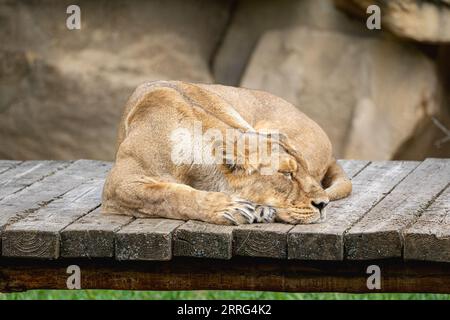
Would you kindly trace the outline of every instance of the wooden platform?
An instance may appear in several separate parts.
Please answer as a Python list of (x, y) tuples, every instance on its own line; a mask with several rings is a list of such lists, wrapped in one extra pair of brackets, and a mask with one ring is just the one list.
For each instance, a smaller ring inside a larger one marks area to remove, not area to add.
[(104, 216), (99, 213), (101, 194), (105, 175), (111, 167), (111, 163), (83, 160), (70, 162), (50, 161), (0, 161), (0, 221), (2, 256), (48, 259), (69, 258), (114, 258), (118, 260), (169, 260), (174, 256), (187, 256), (204, 258), (229, 259), (233, 256), (244, 256), (283, 259), (318, 260), (363, 260), (393, 258), (446, 262), (450, 262), (450, 160), (438, 159), (428, 159), (423, 162), (386, 162), (342, 161), (344, 168), (352, 178), (354, 189), (352, 197), (331, 203), (327, 209), (328, 218), (325, 223), (308, 225), (266, 224), (255, 224), (236, 227), (212, 225), (195, 221), (183, 221), (160, 219), (136, 219), (125, 216)]
[[(27, 277), (26, 266), (31, 274), (45, 265), (50, 268), (57, 268), (71, 261), (89, 265), (89, 261), (107, 261), (106, 271), (115, 264), (119, 270), (126, 262), (130, 268), (144, 268), (135, 260), (159, 262), (159, 271), (184, 269), (187, 261), (199, 268), (203, 261), (209, 265), (227, 267), (232, 272), (250, 275), (242, 270), (246, 264), (272, 273), (285, 266), (284, 283), (271, 289), (294, 291), (301, 289), (308, 291), (303, 284), (286, 289), (294, 270), (329, 268), (339, 270), (344, 268), (362, 269), (358, 277), (366, 277), (363, 266), (372, 261), (384, 262), (395, 270), (412, 270), (418, 282), (425, 281), (419, 270), (432, 270), (435, 277), (425, 284), (424, 290), (439, 292), (450, 292), (450, 237), (450, 159), (428, 159), (422, 162), (379, 161), (340, 161), (353, 182), (354, 190), (351, 197), (331, 203), (328, 207), (326, 222), (312, 225), (257, 224), (234, 227), (212, 225), (200, 222), (159, 219), (136, 219), (125, 216), (102, 216), (99, 210), (103, 181), (112, 163), (84, 160), (67, 162), (59, 161), (0, 161), (0, 225), (1, 247), (0, 270), (0, 290), (7, 290), (14, 278)], [(239, 288), (238, 286), (202, 283), (197, 288)], [(110, 288), (134, 288), (126, 283), (126, 274), (122, 283), (109, 284)], [(206, 271), (196, 270), (185, 279), (206, 276)], [(338, 291), (358, 291), (348, 285), (342, 284)], [(240, 288), (263, 290), (260, 286), (247, 284)], [(195, 289), (186, 283), (172, 288)], [(442, 289), (435, 287), (434, 283), (447, 285)], [(414, 286), (409, 282), (407, 290), (411, 291)], [(311, 283), (319, 285), (316, 276)], [(96, 288), (109, 285), (97, 283)], [(8, 279), (8, 284), (2, 283), (1, 279)], [(337, 286), (338, 282), (327, 279)], [(141, 289), (146, 286), (133, 285)]]

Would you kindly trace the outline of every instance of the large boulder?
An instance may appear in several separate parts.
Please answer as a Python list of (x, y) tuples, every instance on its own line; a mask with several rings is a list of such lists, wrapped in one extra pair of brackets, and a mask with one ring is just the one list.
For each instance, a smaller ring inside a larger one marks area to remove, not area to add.
[(450, 0), (335, 0), (338, 7), (352, 14), (363, 17), (367, 17), (366, 13), (367, 7), (373, 4), (380, 6), (381, 11), (381, 19), (382, 25), (397, 35), (403, 37), (412, 39), (423, 42), (450, 42)]
[(352, 34), (363, 35), (373, 34), (376, 32), (369, 32), (363, 23), (351, 19), (334, 7), (333, 0), (237, 0), (227, 32), (213, 62), (213, 70), (215, 79), (218, 83), (230, 85), (238, 85), (246, 66), (259, 38), (268, 30), (299, 26), (307, 26), (321, 30), (334, 30)]
[(346, 158), (379, 159), (392, 159), (400, 147), (415, 135), (418, 127), (439, 109), (437, 100), (438, 86), (433, 63), (412, 47), (381, 38), (358, 38), (340, 33), (321, 31), (301, 27), (292, 29), (267, 32), (261, 39), (243, 76), (242, 86), (265, 90), (282, 97), (289, 101), (320, 124), (331, 138), (337, 156)]
[(97, 1), (82, 0), (77, 2), (81, 9), (81, 30), (68, 30), (66, 26), (66, 9), (73, 1), (46, 0), (42, 1), (0, 1), (0, 131), (0, 158), (21, 159), (40, 159), (44, 158), (67, 159), (79, 158), (112, 159), (114, 155), (116, 129), (125, 101), (135, 87), (144, 81), (164, 79), (176, 79), (189, 81), (212, 82), (212, 76), (209, 70), (209, 62), (226, 25), (230, 5), (228, 1), (191, 0), (147, 1), (142, 0), (126, 1), (113, 0)]

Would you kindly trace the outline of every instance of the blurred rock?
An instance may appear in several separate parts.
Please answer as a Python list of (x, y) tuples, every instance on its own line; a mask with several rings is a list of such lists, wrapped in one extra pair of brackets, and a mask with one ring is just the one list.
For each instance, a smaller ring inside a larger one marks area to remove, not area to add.
[(79, 158), (114, 159), (116, 129), (125, 101), (137, 85), (145, 81), (160, 79), (175, 79), (204, 82), (213, 82), (209, 69), (209, 62), (224, 30), (229, 12), (229, 1), (187, 0), (155, 1), (136, 0), (132, 1), (107, 0), (99, 1), (78, 1), (81, 11), (81, 30), (67, 30), (66, 25), (66, 9), (73, 1), (9, 1), (1, 0), (0, 5), (0, 140), (0, 158), (5, 159), (74, 159)]
[(403, 37), (425, 42), (450, 42), (450, 1), (446, 0), (334, 0), (338, 7), (350, 13), (363, 17), (367, 17), (366, 10), (369, 5), (375, 4), (379, 6), (381, 10), (381, 19), (382, 25), (397, 35)]
[(446, 44), (448, 45), (443, 45), (439, 47), (438, 60), (438, 68), (443, 89), (443, 92), (445, 100), (446, 112), (450, 114), (450, 44)]
[(265, 90), (286, 99), (319, 123), (330, 136), (337, 157), (377, 160), (376, 159), (392, 159), (405, 142), (415, 137), (418, 127), (438, 111), (438, 84), (433, 63), (412, 47), (396, 43), (389, 39), (377, 38), (359, 38), (341, 33), (320, 31), (301, 27), (293, 29), (267, 32), (261, 39), (244, 74), (241, 86)]
[(246, 66), (260, 36), (268, 30), (297, 26), (308, 26), (318, 29), (339, 31), (359, 35), (372, 35), (377, 32), (369, 32), (363, 23), (351, 19), (334, 7), (332, 0), (237, 0), (234, 4), (232, 18), (226, 34), (213, 62), (213, 71), (215, 79), (218, 83), (230, 85), (238, 85)]
[(446, 158), (450, 158), (450, 58), (450, 46), (449, 44), (438, 47), (437, 62), (437, 68), (440, 81), (440, 88), (439, 92), (441, 97), (442, 105), (438, 112), (433, 119), (429, 119), (418, 126), (415, 136), (411, 139), (407, 140), (393, 158), (402, 160), (415, 159), (421, 160), (427, 157)]

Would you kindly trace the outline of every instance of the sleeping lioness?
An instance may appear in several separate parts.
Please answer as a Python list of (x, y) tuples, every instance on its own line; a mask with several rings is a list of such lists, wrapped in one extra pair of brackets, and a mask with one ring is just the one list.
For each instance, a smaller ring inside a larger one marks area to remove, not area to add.
[[(351, 183), (333, 157), (331, 144), (327, 136), (319, 126), (296, 108), (282, 99), (265, 92), (219, 85), (194, 84), (176, 81), (159, 81), (140, 85), (128, 100), (119, 129), (115, 164), (108, 176), (104, 187), (102, 209), (103, 213), (118, 213), (141, 217), (160, 217), (186, 220), (193, 219), (218, 224), (242, 224), (279, 221), (294, 224), (314, 223), (324, 219), (326, 205), (332, 200), (348, 196), (351, 192)], [(193, 144), (188, 148), (186, 142), (197, 134), (205, 134), (208, 129), (213, 129), (223, 138), (208, 137), (206, 146)], [(211, 149), (210, 155), (219, 162), (200, 162), (188, 152), (201, 153)], [(265, 156), (258, 156), (248, 142), (253, 137), (257, 137)], [(188, 133), (188, 139), (184, 141), (181, 132)], [(194, 128), (199, 122), (201, 126), (200, 132)], [(175, 159), (178, 153), (183, 159)], [(228, 134), (231, 129), (235, 135)]]

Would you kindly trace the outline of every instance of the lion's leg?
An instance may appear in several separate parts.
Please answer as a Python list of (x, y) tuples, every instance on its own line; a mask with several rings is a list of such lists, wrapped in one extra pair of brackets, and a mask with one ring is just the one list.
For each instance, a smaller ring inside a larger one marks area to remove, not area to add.
[(253, 203), (219, 192), (210, 192), (195, 189), (185, 184), (163, 181), (155, 177), (134, 174), (121, 176), (112, 170), (106, 182), (103, 196), (102, 211), (106, 213), (126, 214), (141, 217), (158, 217), (185, 220), (198, 220), (216, 224), (243, 224), (263, 221), (256, 216), (257, 211)]
[(346, 175), (344, 171), (340, 165), (335, 161), (329, 166), (329, 167), (322, 182), (326, 192), (330, 200), (335, 200), (340, 199), (346, 197), (351, 194), (352, 188), (352, 184), (350, 180)]

